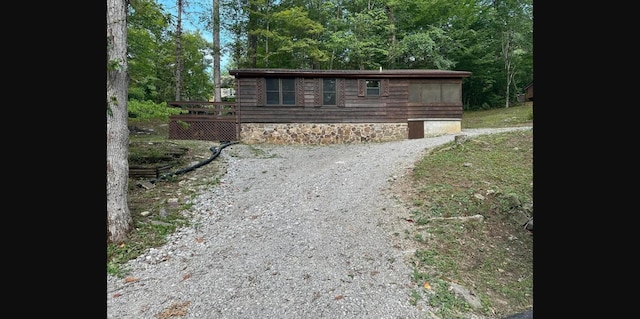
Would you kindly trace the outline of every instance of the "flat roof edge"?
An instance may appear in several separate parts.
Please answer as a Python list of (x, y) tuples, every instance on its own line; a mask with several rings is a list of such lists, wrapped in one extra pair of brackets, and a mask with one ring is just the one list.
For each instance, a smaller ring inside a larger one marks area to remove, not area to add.
[(386, 70), (323, 70), (285, 69), (234, 69), (229, 71), (229, 74), (237, 77), (282, 76), (313, 77), (332, 77), (355, 78), (377, 78), (379, 77), (392, 78), (462, 78), (471, 76), (471, 72), (467, 71), (437, 70), (408, 69)]

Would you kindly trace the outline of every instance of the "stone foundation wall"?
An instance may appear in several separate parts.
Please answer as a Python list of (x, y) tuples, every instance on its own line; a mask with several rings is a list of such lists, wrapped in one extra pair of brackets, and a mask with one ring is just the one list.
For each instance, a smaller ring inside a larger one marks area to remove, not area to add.
[(249, 144), (258, 144), (262, 143), (279, 144), (343, 144), (373, 142), (382, 142), (408, 139), (408, 123), (347, 123), (325, 124), (303, 123), (281, 124), (267, 123), (269, 124), (257, 123), (242, 123), (240, 130), (240, 138), (242, 142)]

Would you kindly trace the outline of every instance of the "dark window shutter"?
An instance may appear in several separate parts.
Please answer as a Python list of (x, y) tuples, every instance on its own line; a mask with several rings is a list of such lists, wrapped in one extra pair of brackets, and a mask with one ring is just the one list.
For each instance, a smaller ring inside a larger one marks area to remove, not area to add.
[(381, 82), (381, 87), (382, 85), (381, 92), (381, 96), (389, 96), (389, 79), (382, 79)]
[(265, 93), (265, 83), (264, 78), (256, 78), (256, 106), (263, 106), (266, 104), (264, 91)]
[(321, 107), (322, 105), (322, 94), (321, 81), (323, 81), (319, 78), (315, 78), (314, 81), (314, 107)]
[(359, 79), (358, 82), (358, 96), (365, 96), (366, 94), (366, 80), (362, 79)]
[(296, 78), (296, 106), (304, 106), (304, 78)]
[(336, 100), (337, 107), (345, 107), (345, 80), (338, 77), (337, 82), (337, 86), (336, 91), (337, 97), (337, 102)]

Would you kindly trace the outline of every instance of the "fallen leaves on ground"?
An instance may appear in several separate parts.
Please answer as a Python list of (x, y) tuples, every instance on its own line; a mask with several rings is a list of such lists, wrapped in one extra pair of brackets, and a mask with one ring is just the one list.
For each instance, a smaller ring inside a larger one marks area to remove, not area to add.
[(190, 301), (187, 301), (181, 304), (175, 303), (157, 315), (157, 318), (162, 319), (166, 319), (171, 317), (180, 316), (185, 316), (187, 313), (186, 309), (190, 303)]

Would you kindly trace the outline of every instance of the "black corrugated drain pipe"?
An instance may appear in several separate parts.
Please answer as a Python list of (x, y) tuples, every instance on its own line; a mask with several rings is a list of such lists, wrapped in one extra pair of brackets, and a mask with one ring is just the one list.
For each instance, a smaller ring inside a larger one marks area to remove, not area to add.
[(229, 142), (231, 141), (225, 141), (217, 148), (215, 145), (209, 148), (213, 153), (211, 157), (208, 159), (186, 168), (181, 169), (175, 172), (162, 175), (158, 178), (150, 180), (149, 182), (154, 183), (159, 180), (163, 180), (168, 178), (172, 176), (180, 175), (191, 171), (210, 163), (212, 161), (219, 155), (222, 150), (228, 146), (240, 143), (236, 141)]

